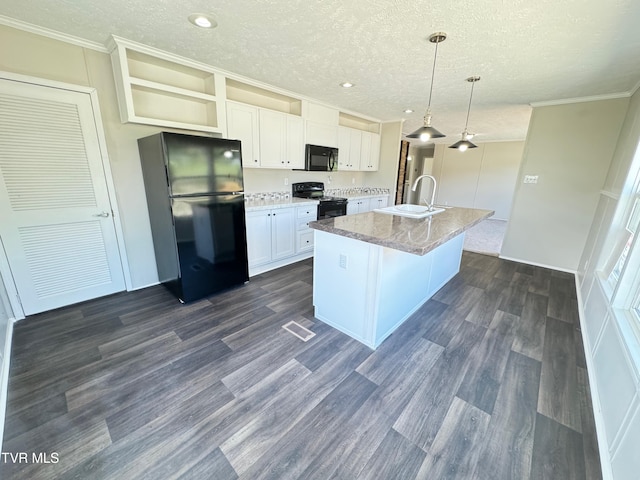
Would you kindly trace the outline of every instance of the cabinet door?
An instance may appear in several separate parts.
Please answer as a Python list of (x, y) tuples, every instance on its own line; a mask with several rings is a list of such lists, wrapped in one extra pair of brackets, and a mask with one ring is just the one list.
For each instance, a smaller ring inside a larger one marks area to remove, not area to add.
[(272, 247), (272, 260), (276, 260), (290, 256), (295, 254), (295, 221), (293, 208), (284, 208), (282, 209), (276, 209), (272, 211), (271, 219)]
[(338, 170), (340, 171), (349, 169), (348, 165), (350, 158), (350, 147), (351, 139), (350, 135), (351, 133), (351, 129), (347, 127), (340, 126), (338, 129)]
[(265, 210), (246, 213), (246, 233), (247, 239), (248, 261), (250, 267), (267, 263), (271, 260), (272, 250), (271, 217), (271, 211)]
[(388, 196), (384, 196), (382, 197), (376, 197), (371, 199), (371, 210), (387, 207), (388, 205)]
[(371, 210), (371, 202), (369, 198), (365, 198), (367, 199), (363, 199), (359, 200), (359, 204), (358, 213), (363, 213), (367, 212)]
[(286, 168), (285, 155), (286, 133), (286, 116), (284, 113), (263, 109), (259, 109), (259, 129), (260, 159), (260, 166), (264, 168)]
[(258, 119), (258, 109), (252, 106), (231, 102), (227, 102), (227, 137), (231, 139), (236, 139), (241, 141), (242, 155), (242, 163), (244, 168), (259, 167), (260, 163)]
[(308, 144), (331, 147), (338, 147), (338, 125), (331, 125), (323, 124), (307, 121), (306, 124), (306, 143)]
[(358, 169), (364, 171), (370, 170), (371, 156), (371, 141), (372, 133), (363, 131), (361, 134), (361, 145), (360, 160)]
[(375, 133), (371, 134), (371, 140), (370, 163), (368, 170), (372, 171), (376, 171), (379, 169), (380, 155), (380, 135)]
[(362, 147), (362, 131), (355, 129), (350, 129), (350, 150), (348, 166), (348, 170), (358, 170), (360, 167), (360, 163)]
[(302, 118), (292, 115), (286, 115), (286, 150), (285, 159), (287, 168), (298, 169), (304, 169), (305, 164), (304, 139), (304, 122)]

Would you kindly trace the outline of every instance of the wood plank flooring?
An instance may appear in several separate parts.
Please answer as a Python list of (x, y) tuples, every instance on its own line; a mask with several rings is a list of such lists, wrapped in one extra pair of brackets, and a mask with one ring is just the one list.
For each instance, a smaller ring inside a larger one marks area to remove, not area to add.
[[(414, 479), (601, 479), (588, 380), (580, 336), (573, 276), (465, 251), (461, 272), (379, 347), (375, 352), (313, 318), (311, 260), (254, 277), (249, 284), (188, 305), (180, 305), (162, 286), (114, 295), (28, 318), (15, 326), (3, 452), (27, 453), (27, 462), (12, 463), (6, 454), (0, 464), (2, 479)], [(280, 327), (293, 319), (317, 334), (307, 344)], [(57, 463), (35, 463), (32, 455), (46, 454), (50, 462), (55, 452)]]

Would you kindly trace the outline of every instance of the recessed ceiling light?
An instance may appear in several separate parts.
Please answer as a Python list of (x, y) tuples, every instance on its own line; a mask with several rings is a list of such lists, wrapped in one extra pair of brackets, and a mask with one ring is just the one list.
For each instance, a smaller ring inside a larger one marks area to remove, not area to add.
[(189, 15), (188, 20), (193, 24), (201, 28), (214, 28), (218, 25), (214, 18), (210, 15), (200, 13), (196, 13)]
[(406, 109), (405, 108), (404, 113), (409, 114), (414, 112), (414, 110), (410, 109)]
[(348, 82), (344, 82), (340, 84), (341, 87), (346, 88), (350, 88), (354, 86), (356, 86), (352, 83)]

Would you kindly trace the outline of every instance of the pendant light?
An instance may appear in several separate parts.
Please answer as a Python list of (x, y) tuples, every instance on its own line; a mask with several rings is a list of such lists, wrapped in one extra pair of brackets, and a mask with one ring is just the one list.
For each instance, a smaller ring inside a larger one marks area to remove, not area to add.
[(432, 73), (431, 85), (430, 89), (428, 106), (424, 118), (424, 125), (406, 137), (409, 138), (418, 138), (422, 141), (425, 142), (433, 138), (441, 138), (446, 136), (431, 126), (431, 102), (434, 78), (437, 55), (438, 48), (438, 44), (442, 42), (446, 39), (446, 33), (442, 32), (438, 32), (429, 36), (428, 41), (436, 44)]
[(473, 76), (466, 79), (466, 81), (472, 84), (470, 97), (468, 109), (465, 126), (462, 135), (462, 139), (448, 147), (451, 148), (455, 148), (462, 152), (466, 151), (469, 148), (477, 148), (476, 145), (469, 141), (470, 136), (467, 130), (473, 92), (475, 82), (480, 80), (480, 76)]

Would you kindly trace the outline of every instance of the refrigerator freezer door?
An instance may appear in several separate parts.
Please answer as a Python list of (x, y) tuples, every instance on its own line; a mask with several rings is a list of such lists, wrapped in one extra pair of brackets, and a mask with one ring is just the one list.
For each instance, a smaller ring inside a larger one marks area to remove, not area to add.
[(217, 195), (213, 196), (172, 198), (172, 208), (180, 269), (180, 292), (176, 292), (181, 300), (187, 302), (201, 298), (221, 290), (246, 282), (248, 278), (244, 201), (244, 195)]
[(243, 183), (241, 149), (240, 141), (233, 140), (169, 133), (165, 132), (163, 135), (167, 158), (167, 170), (170, 196), (190, 196), (208, 194), (243, 192)]

